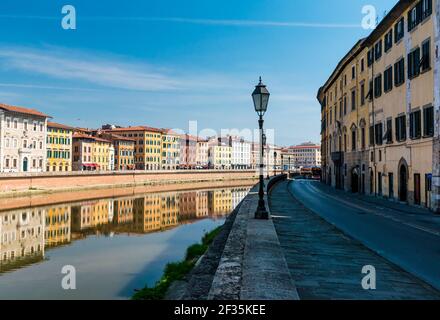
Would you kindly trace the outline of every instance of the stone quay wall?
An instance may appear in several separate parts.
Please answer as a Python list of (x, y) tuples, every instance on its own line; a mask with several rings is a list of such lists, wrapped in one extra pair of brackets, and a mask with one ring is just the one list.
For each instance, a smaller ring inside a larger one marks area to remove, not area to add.
[(116, 187), (147, 185), (163, 185), (206, 182), (244, 180), (253, 180), (257, 178), (257, 174), (255, 170), (228, 171), (206, 170), (201, 171), (193, 170), (180, 171), (141, 171), (119, 172), (84, 172), (20, 173), (4, 173), (0, 174), (0, 197), (8, 197), (12, 195), (34, 194), (41, 192), (70, 191), (85, 189), (107, 188), (111, 186)]

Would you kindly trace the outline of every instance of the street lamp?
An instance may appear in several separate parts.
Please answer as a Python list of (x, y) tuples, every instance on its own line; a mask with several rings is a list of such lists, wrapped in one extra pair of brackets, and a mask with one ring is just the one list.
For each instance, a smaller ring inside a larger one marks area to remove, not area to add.
[(269, 217), (268, 213), (265, 207), (264, 194), (264, 179), (263, 146), (263, 126), (264, 122), (263, 117), (267, 109), (270, 94), (266, 87), (262, 82), (261, 76), (259, 79), (259, 83), (256, 87), (252, 95), (255, 110), (259, 117), (260, 143), (260, 161), (259, 184), (259, 197), (258, 206), (255, 215), (255, 219), (268, 219)]
[(274, 165), (275, 163), (274, 168), (274, 176), (276, 176), (277, 162), (277, 153), (275, 150), (274, 155)]

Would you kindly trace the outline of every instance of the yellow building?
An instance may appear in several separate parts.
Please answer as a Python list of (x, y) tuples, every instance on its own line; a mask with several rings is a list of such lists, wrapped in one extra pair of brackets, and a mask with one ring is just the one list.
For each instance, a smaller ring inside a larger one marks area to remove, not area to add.
[(53, 122), (47, 122), (47, 158), (46, 171), (50, 172), (59, 171), (72, 171), (72, 140), (73, 128), (69, 127), (65, 125)]
[(113, 170), (114, 166), (114, 148), (112, 142), (108, 140), (96, 137), (94, 137), (93, 152), (93, 162), (98, 165), (98, 170), (103, 171), (109, 171)]
[(440, 148), (439, 144), (440, 124), (434, 120), (440, 109), (440, 77), (433, 76), (439, 72), (438, 41), (434, 36), (439, 33), (438, 2), (430, 0), (412, 1), (400, 0), (368, 37), (359, 41), (341, 61), (329, 79), (318, 92), (318, 98), (321, 104), (323, 180), (329, 184), (342, 189), (371, 194), (430, 208), (435, 211), (439, 211), (440, 203)]
[(232, 155), (232, 147), (229, 146), (223, 143), (218, 143), (220, 144), (210, 145), (208, 152), (208, 156), (209, 168), (219, 170), (223, 170), (223, 169), (227, 170), (231, 169)]
[(109, 130), (103, 130), (107, 132), (115, 133), (124, 137), (132, 138), (135, 142), (134, 149), (134, 158), (136, 169), (141, 170), (160, 170), (162, 166), (162, 130), (160, 129), (144, 126), (134, 126), (136, 127), (116, 128)]

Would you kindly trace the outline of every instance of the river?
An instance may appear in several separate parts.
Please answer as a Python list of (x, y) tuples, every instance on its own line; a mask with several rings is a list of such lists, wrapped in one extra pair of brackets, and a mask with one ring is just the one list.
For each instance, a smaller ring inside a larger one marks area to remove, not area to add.
[(250, 187), (232, 187), (234, 188), (207, 189), (190, 191), (151, 193), (119, 198), (108, 198), (12, 210), (0, 212), (0, 299), (127, 299), (131, 297), (135, 289), (142, 288), (145, 284), (152, 285), (160, 278), (166, 264), (183, 259), (187, 247), (199, 241), (205, 233), (223, 224), (226, 216), (233, 210), (249, 191)]

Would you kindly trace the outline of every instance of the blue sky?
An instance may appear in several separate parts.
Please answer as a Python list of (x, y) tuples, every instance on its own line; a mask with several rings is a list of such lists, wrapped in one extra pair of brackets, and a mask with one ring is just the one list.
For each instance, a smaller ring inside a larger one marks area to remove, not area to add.
[[(128, 1), (52, 0), (1, 0), (0, 8), (0, 102), (39, 109), (53, 116), (54, 120), (74, 126), (97, 127), (104, 123), (127, 125), (143, 124), (152, 126), (188, 129), (188, 121), (198, 121), (198, 129), (211, 128), (215, 130), (255, 128), (257, 124), (250, 95), (260, 75), (272, 94), (266, 120), (266, 127), (275, 129), (275, 143), (282, 145), (289, 145), (311, 140), (319, 143), (320, 119), (320, 108), (315, 98), (319, 86), (323, 84), (341, 58), (359, 38), (366, 36), (369, 32), (361, 28), (363, 5), (374, 5), (380, 17), (395, 4), (397, 0), (322, 0), (308, 1), (286, 0), (132, 0)], [(77, 16), (77, 30), (65, 30), (61, 28), (61, 7), (67, 4), (75, 5)]]

